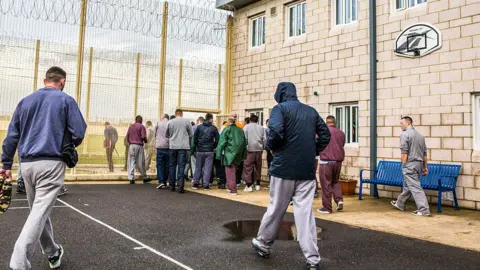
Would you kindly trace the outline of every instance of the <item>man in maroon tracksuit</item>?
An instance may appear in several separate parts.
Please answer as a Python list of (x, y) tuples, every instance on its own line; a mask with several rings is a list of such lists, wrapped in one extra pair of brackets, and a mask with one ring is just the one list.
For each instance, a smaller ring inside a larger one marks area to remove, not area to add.
[(344, 147), (345, 143), (345, 136), (344, 132), (336, 127), (336, 121), (334, 116), (331, 115), (326, 118), (326, 122), (328, 126), (331, 136), (330, 142), (323, 152), (320, 155), (320, 181), (322, 189), (322, 200), (323, 208), (317, 211), (323, 214), (328, 214), (332, 213), (332, 192), (337, 206), (337, 211), (343, 210), (343, 199), (341, 187), (339, 180), (342, 165), (345, 155)]

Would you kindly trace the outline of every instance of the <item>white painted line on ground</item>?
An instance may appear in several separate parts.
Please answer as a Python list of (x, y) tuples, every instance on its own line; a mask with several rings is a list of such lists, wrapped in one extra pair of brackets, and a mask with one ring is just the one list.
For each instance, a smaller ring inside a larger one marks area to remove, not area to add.
[(57, 199), (57, 200), (73, 210), (86, 217), (111, 230), (131, 241), (148, 250), (160, 256), (181, 267), (184, 269), (188, 270), (192, 270), (194, 269), (162, 253), (143, 243), (124, 233), (105, 223), (83, 212), (69, 204), (59, 199)]
[[(9, 207), (8, 210), (23, 209), (29, 209), (29, 207)], [(54, 208), (68, 208), (68, 206), (54, 206)]]
[(145, 249), (145, 247), (135, 247), (134, 250), (138, 250)]

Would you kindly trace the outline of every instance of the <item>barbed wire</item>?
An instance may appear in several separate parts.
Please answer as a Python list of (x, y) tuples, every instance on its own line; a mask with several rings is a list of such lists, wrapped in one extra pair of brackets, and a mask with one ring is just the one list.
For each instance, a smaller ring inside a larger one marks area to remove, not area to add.
[[(152, 0), (88, 0), (86, 26), (104, 29), (130, 31), (148, 36), (160, 38), (162, 30), (163, 2)], [(223, 47), (225, 46), (225, 23), (229, 12), (212, 9), (214, 2), (207, 0), (204, 6), (199, 5), (199, 0), (178, 0), (178, 2), (169, 2), (168, 15), (168, 38)], [(25, 18), (72, 25), (80, 25), (81, 0), (0, 0), (0, 14), (8, 15)]]

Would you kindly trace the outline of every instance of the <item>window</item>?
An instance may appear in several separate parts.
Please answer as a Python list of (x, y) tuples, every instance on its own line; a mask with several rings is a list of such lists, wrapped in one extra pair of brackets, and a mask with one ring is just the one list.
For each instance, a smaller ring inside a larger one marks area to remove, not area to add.
[(264, 125), (264, 116), (263, 109), (258, 109), (256, 110), (250, 110), (246, 112), (247, 117), (250, 117), (252, 114), (257, 116), (259, 117), (258, 124), (262, 126)]
[(350, 144), (354, 143), (358, 143), (358, 104), (344, 104), (340, 105), (334, 105), (332, 114), (334, 115), (336, 119), (337, 127), (341, 129), (345, 133), (346, 137), (346, 143)]
[(399, 10), (400, 10), (413, 7), (417, 5), (422, 4), (427, 2), (427, 0), (394, 0), (396, 3), (396, 9)]
[(480, 150), (480, 95), (474, 95), (473, 98), (473, 107), (472, 111), (473, 115), (473, 123), (474, 143), (474, 149), (476, 150)]
[(266, 16), (263, 15), (256, 17), (250, 19), (250, 45), (252, 48), (261, 46), (265, 44), (265, 17)]
[(296, 3), (292, 5), (288, 6), (287, 11), (288, 9), (287, 16), (287, 22), (289, 22), (288, 29), (288, 37), (300, 36), (306, 33), (306, 5), (305, 1), (300, 3)]
[(337, 25), (346, 24), (353, 22), (353, 21), (357, 21), (358, 15), (358, 0), (333, 0), (335, 1), (336, 13), (336, 23)]

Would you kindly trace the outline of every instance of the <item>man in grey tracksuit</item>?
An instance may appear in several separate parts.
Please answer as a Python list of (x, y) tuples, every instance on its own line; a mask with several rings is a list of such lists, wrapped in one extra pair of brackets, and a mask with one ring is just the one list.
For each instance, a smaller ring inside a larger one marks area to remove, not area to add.
[(427, 175), (428, 171), (427, 162), (428, 162), (427, 149), (424, 136), (412, 127), (413, 120), (407, 116), (402, 118), (401, 125), (403, 132), (400, 139), (400, 144), (402, 165), (403, 181), (403, 190), (396, 201), (391, 202), (393, 206), (404, 212), (407, 201), (412, 195), (418, 208), (412, 214), (420, 216), (429, 216), (430, 213), (428, 201), (420, 182), (420, 174)]
[[(320, 257), (317, 244), (317, 235), (316, 224), (312, 209), (312, 205), (316, 186), (314, 165), (316, 155), (325, 149), (330, 140), (330, 132), (326, 124), (315, 109), (300, 102), (297, 97), (295, 86), (291, 83), (279, 83), (275, 95), (275, 99), (278, 103), (272, 110), (269, 120), (269, 128), (268, 147), (274, 152), (274, 157), (270, 167), (271, 180), (270, 185), (270, 201), (266, 212), (262, 220), (257, 237), (252, 240), (252, 245), (257, 253), (263, 257), (269, 257), (270, 249), (277, 236), (279, 227), (291, 200), (295, 203), (294, 214), (299, 243), (307, 262), (307, 269), (320, 269)], [(315, 143), (315, 135), (319, 136)]]
[(36, 247), (39, 241), (43, 253), (47, 256), (51, 268), (59, 268), (64, 251), (62, 247), (55, 242), (50, 216), (59, 193), (63, 187), (66, 165), (63, 156), (65, 142), (72, 142), (75, 147), (81, 144), (85, 136), (86, 124), (77, 104), (73, 98), (63, 92), (67, 73), (59, 67), (52, 67), (46, 72), (45, 87), (22, 99), (19, 103), (12, 117), (2, 149), (2, 159), (3, 167), (0, 171), (0, 175), (4, 175), (11, 179), (12, 175), (11, 171), (15, 153), (18, 145), (18, 151), (30, 212), (23, 228), (16, 242), (10, 263), (10, 268), (14, 270), (32, 269), (31, 261)]

